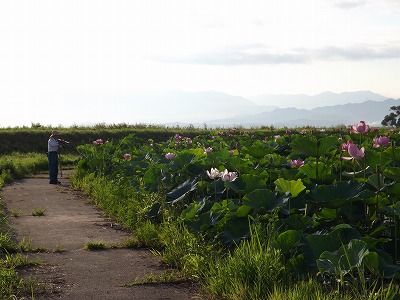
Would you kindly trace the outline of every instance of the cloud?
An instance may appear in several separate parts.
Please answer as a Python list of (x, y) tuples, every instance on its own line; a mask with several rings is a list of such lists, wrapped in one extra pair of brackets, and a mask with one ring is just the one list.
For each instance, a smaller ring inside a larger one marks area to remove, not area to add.
[(367, 4), (367, 0), (339, 0), (334, 2), (334, 6), (345, 9), (358, 7), (363, 6), (366, 4)]
[(334, 46), (326, 47), (317, 51), (315, 56), (320, 59), (328, 59), (351, 60), (364, 60), (387, 59), (391, 59), (400, 58), (400, 45), (393, 46), (385, 45), (380, 45), (376, 46), (370, 45), (361, 45), (357, 46), (343, 48)]
[(178, 57), (159, 57), (156, 59), (160, 62), (169, 63), (199, 64), (210, 65), (241, 65), (276, 64), (294, 64), (305, 63), (310, 59), (309, 55), (305, 54), (300, 51), (296, 50), (285, 52), (272, 51), (260, 45), (255, 44), (250, 46), (241, 46), (218, 50), (213, 52), (199, 53), (198, 54)]
[(263, 45), (257, 44), (240, 46), (209, 52), (177, 57), (171, 56), (157, 57), (156, 61), (164, 63), (193, 64), (202, 65), (233, 65), (251, 65), (274, 64), (306, 64), (316, 60), (322, 61), (327, 60), (339, 60), (354, 61), (384, 59), (395, 59), (400, 58), (400, 42), (381, 45), (370, 45), (362, 44), (349, 47), (328, 46), (323, 48), (315, 49), (298, 48), (285, 51), (274, 51)]
[(393, 14), (393, 12), (398, 13), (400, 12), (400, 1), (396, 0), (378, 0), (380, 1), (372, 0), (337, 0), (333, 2), (333, 6), (343, 9), (350, 9), (362, 7), (366, 6), (370, 6), (372, 10), (381, 9), (385, 9), (390, 10)]

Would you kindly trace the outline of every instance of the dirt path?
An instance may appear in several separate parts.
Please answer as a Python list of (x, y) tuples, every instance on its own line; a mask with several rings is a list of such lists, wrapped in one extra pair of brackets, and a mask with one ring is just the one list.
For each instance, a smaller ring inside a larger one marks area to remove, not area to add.
[[(77, 192), (69, 189), (69, 180), (65, 171), (60, 185), (50, 185), (46, 176), (21, 180), (17, 181), (3, 189), (1, 196), (10, 215), (9, 219), (18, 241), (30, 241), (31, 248), (42, 248), (47, 250), (42, 253), (30, 253), (29, 257), (40, 259), (41, 265), (21, 270), (22, 277), (30, 277), (37, 278), (38, 283), (45, 286), (45, 293), (35, 297), (35, 299), (64, 299), (73, 300), (116, 299), (120, 300), (131, 299), (157, 299), (161, 300), (174, 299), (178, 300), (195, 299), (202, 299), (190, 283), (131, 286), (127, 287), (136, 278), (149, 274), (159, 274), (165, 270), (159, 259), (147, 250), (120, 248), (95, 251), (82, 250), (88, 242), (103, 242), (107, 245), (114, 245), (121, 244), (130, 234), (112, 221), (103, 217), (102, 213)], [(32, 216), (32, 211), (45, 209), (45, 214), (41, 216)], [(21, 214), (17, 217), (11, 215)]]

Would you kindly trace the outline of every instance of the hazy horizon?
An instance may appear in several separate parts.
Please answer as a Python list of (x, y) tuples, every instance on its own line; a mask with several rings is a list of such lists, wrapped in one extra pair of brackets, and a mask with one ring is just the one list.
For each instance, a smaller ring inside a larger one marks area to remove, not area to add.
[[(391, 0), (312, 0), (304, 2), (291, 0), (252, 0), (248, 1), (228, 0), (198, 2), (183, 0), (115, 1), (109, 0), (23, 1), (3, 1), (0, 5), (0, 34), (2, 41), (0, 52), (0, 127), (27, 125), (38, 123), (46, 125), (81, 124), (89, 122), (152, 123), (173, 114), (175, 108), (168, 105), (169, 98), (161, 98), (151, 107), (128, 96), (143, 90), (160, 91), (182, 91), (191, 93), (213, 91), (250, 99), (259, 95), (293, 95), (297, 94), (314, 95), (328, 91), (336, 93), (359, 91), (371, 91), (389, 98), (400, 98), (398, 71), (400, 67), (400, 2)], [(206, 120), (217, 112), (210, 110), (207, 115), (197, 116), (195, 111), (200, 99), (196, 98), (191, 109), (181, 114), (180, 118)], [(163, 115), (153, 116), (154, 105), (164, 107)], [(128, 102), (130, 110), (136, 104), (143, 112), (126, 112)], [(272, 106), (277, 103), (257, 103)]]

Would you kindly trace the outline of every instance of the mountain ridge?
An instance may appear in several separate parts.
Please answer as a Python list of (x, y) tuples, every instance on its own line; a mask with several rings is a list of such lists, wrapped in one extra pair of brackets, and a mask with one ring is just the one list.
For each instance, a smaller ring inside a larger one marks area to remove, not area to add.
[(293, 108), (279, 108), (269, 112), (263, 112), (252, 115), (242, 115), (227, 119), (211, 120), (206, 123), (211, 126), (242, 126), (248, 126), (252, 127), (257, 126), (292, 127), (312, 126), (325, 127), (354, 124), (362, 120), (373, 126), (379, 126), (385, 115), (389, 114), (390, 107), (400, 105), (400, 99), (395, 100), (391, 98), (382, 101), (375, 101), (369, 100), (359, 103), (352, 103), (332, 105), (333, 106), (318, 107), (310, 110)]

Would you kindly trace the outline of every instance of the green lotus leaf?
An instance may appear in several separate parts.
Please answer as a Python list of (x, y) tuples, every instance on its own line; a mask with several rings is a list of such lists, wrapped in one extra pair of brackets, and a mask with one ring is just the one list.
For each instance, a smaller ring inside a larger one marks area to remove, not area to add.
[[(322, 204), (327, 205), (325, 204), (333, 203), (337, 200), (336, 205), (341, 205), (342, 201), (346, 201), (356, 197), (363, 191), (364, 185), (354, 181), (347, 181), (345, 182), (339, 182), (335, 184), (327, 185), (320, 185), (315, 189), (310, 192), (309, 196), (309, 200), (311, 203)], [(332, 205), (331, 209), (332, 208), (337, 208), (336, 207)]]
[(336, 137), (331, 136), (325, 137), (318, 140), (318, 141), (313, 138), (305, 137), (300, 137), (295, 139), (291, 144), (293, 151), (308, 156), (315, 157), (319, 157), (327, 154), (329, 150), (338, 144), (338, 141)]
[(157, 164), (152, 166), (144, 173), (143, 178), (144, 185), (146, 190), (154, 191), (158, 191), (159, 184), (162, 178), (161, 167), (161, 166)]
[(156, 203), (152, 205), (152, 206), (149, 210), (146, 215), (147, 218), (151, 219), (155, 218), (159, 215), (161, 207), (161, 203), (156, 202)]
[(331, 275), (335, 275), (346, 274), (350, 272), (355, 268), (361, 267), (364, 257), (369, 253), (368, 249), (366, 245), (363, 241), (357, 240), (351, 240), (348, 245), (344, 245), (336, 251), (332, 252), (326, 251), (322, 253), (317, 261), (317, 265), (320, 271), (320, 272)]
[(252, 209), (252, 207), (251, 206), (243, 205), (241, 206), (237, 209), (237, 210), (235, 214), (236, 217), (247, 217)]
[(197, 232), (205, 231), (206, 230), (212, 226), (213, 226), (215, 220), (211, 217), (215, 217), (217, 216), (210, 214), (212, 213), (202, 213), (197, 219), (193, 220), (189, 220), (185, 222), (186, 225)]
[(197, 187), (199, 180), (196, 176), (195, 178), (189, 179), (168, 193), (167, 192), (166, 198), (166, 202), (169, 203), (173, 204), (181, 200), (189, 193), (195, 190)]
[(185, 220), (187, 220), (185, 221), (194, 219), (197, 215), (198, 211), (200, 208), (200, 204), (196, 203), (190, 203), (187, 208), (182, 211), (181, 214), (181, 219)]
[(389, 187), (388, 188), (387, 193), (391, 195), (392, 196), (400, 196), (400, 183), (397, 183)]
[(279, 227), (283, 229), (284, 230), (288, 230), (288, 229), (304, 231), (311, 227), (313, 223), (309, 217), (301, 215), (295, 214), (294, 214), (289, 217), (283, 220), (279, 223)]
[(258, 176), (256, 175), (248, 174), (244, 174), (240, 176), (234, 181), (232, 182), (226, 182), (226, 186), (236, 192), (246, 194), (250, 193), (255, 190), (258, 189), (266, 188), (266, 182)]
[(384, 175), (389, 178), (395, 180), (399, 182), (400, 180), (400, 168), (398, 167), (386, 167), (383, 172)]
[(280, 195), (267, 189), (256, 189), (250, 193), (245, 195), (242, 200), (244, 205), (247, 205), (251, 207), (256, 211), (260, 211), (271, 212), (276, 208), (286, 203), (289, 197), (285, 195)]
[(224, 243), (227, 244), (239, 243), (242, 239), (248, 238), (250, 234), (249, 224), (247, 218), (231, 218), (228, 222), (226, 227), (222, 233), (218, 236), (218, 239)]
[(274, 248), (277, 248), (281, 250), (283, 254), (290, 254), (295, 252), (302, 244), (302, 240), (304, 239), (304, 235), (300, 231), (294, 230), (286, 230), (280, 234), (272, 244)]
[(385, 186), (385, 176), (381, 174), (374, 174), (370, 176), (369, 176), (367, 180), (367, 183), (373, 187), (377, 191), (381, 191)]
[[(310, 179), (317, 179), (317, 164), (314, 160), (314, 162), (309, 162), (304, 165), (300, 168), (298, 170), (299, 172), (304, 174)], [(322, 162), (318, 162), (318, 177), (320, 178), (325, 177), (329, 175), (330, 177), (332, 170), (329, 168), (327, 168), (326, 164)]]
[(370, 252), (365, 258), (365, 264), (370, 271), (375, 275), (378, 275), (384, 277), (382, 278), (395, 279), (400, 279), (400, 266), (396, 265), (389, 264), (380, 256), (375, 252)]
[(290, 193), (292, 197), (296, 197), (299, 194), (306, 188), (301, 180), (302, 179), (294, 180), (286, 180), (282, 178), (278, 178), (280, 179), (275, 180), (276, 190), (281, 193), (285, 193), (289, 192)]
[(305, 137), (299, 137), (292, 141), (291, 146), (294, 152), (306, 155), (306, 156), (317, 157), (318, 155), (318, 148), (317, 141), (314, 139), (309, 138)]
[(243, 154), (247, 154), (255, 159), (260, 159), (266, 156), (266, 155), (274, 152), (274, 149), (272, 148), (266, 148), (266, 144), (265, 144), (260, 141), (256, 141), (254, 144), (248, 147), (243, 147), (242, 152)]
[(328, 251), (335, 251), (343, 245), (348, 244), (351, 240), (356, 239), (361, 239), (361, 234), (349, 225), (345, 224), (337, 225), (332, 232), (324, 234), (323, 233), (319, 233), (308, 235), (306, 238), (309, 247), (310, 253), (304, 253), (310, 258), (318, 259), (323, 252)]
[(365, 161), (367, 165), (368, 165), (374, 170), (377, 168), (375, 167), (380, 167), (387, 166), (392, 160), (392, 158), (384, 155), (381, 155), (378, 151), (367, 148), (365, 151)]

